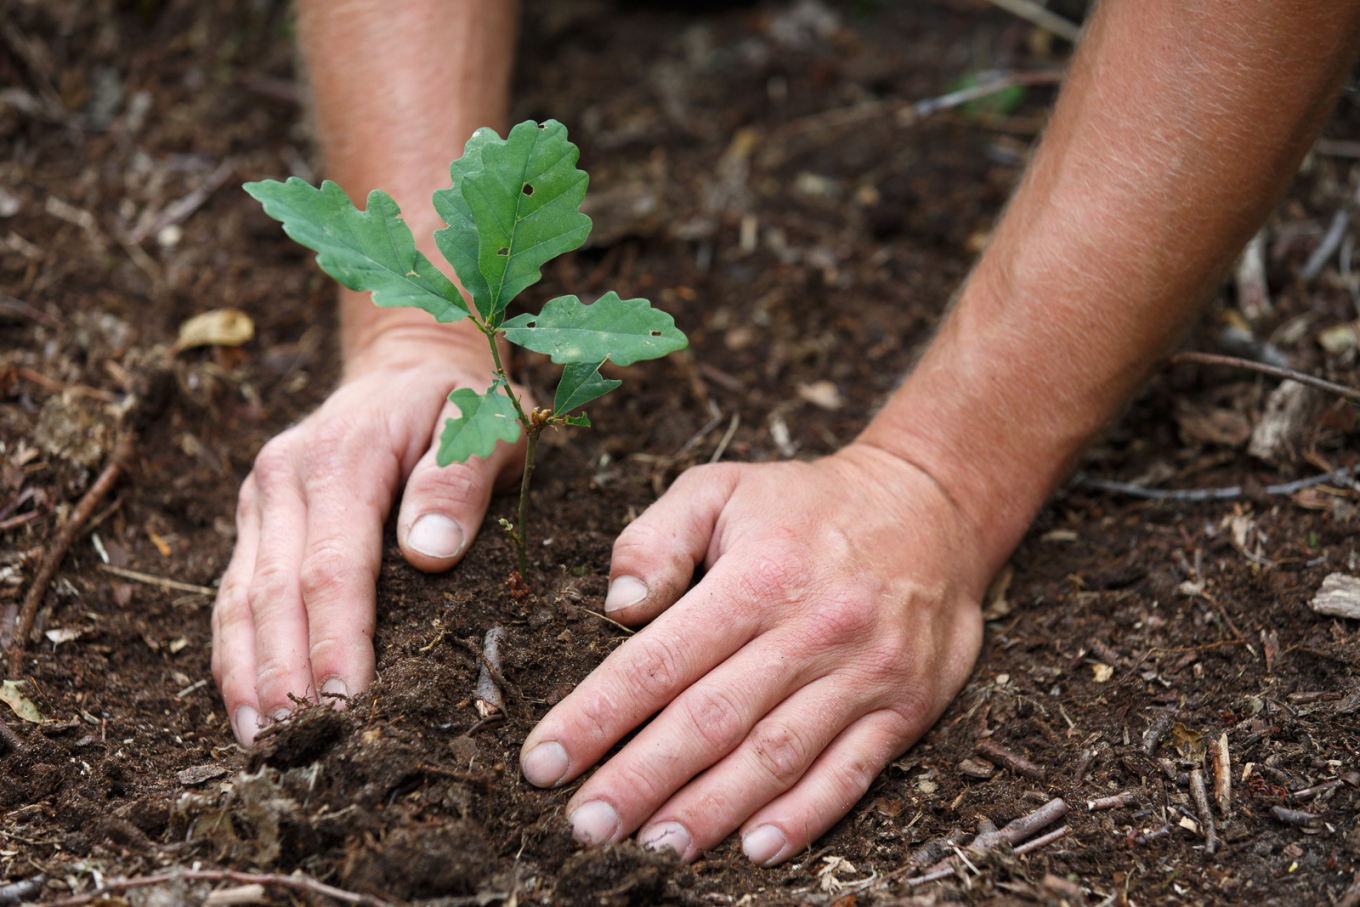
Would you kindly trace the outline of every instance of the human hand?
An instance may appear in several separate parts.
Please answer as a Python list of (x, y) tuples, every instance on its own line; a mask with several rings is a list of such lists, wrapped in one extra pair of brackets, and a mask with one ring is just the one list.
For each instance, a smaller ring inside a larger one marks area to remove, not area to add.
[[(976, 544), (950, 499), (926, 473), (879, 448), (857, 443), (816, 463), (700, 466), (682, 474), (671, 489), (621, 534), (614, 547), (606, 609), (612, 618), (630, 624), (653, 622), (619, 648), (531, 731), (520, 756), (524, 775), (537, 786), (564, 785), (596, 763), (617, 741), (656, 714), (648, 725), (580, 787), (566, 807), (575, 835), (589, 844), (618, 840), (635, 830), (646, 847), (670, 847), (689, 862), (740, 827), (745, 854), (758, 864), (773, 865), (799, 852), (847, 813), (881, 770), (929, 728), (963, 684), (979, 652), (982, 630), (979, 601), (989, 578)], [(695, 588), (686, 592), (695, 566), (707, 571)]]
[(238, 741), (250, 747), (263, 717), (279, 721), (295, 708), (288, 694), (315, 700), (328, 694), (353, 695), (368, 687), (374, 676), (375, 584), (381, 561), (383, 528), (396, 492), (404, 488), (397, 528), (398, 542), (407, 561), (423, 571), (444, 571), (458, 562), (476, 535), (494, 487), (518, 475), (524, 452), (502, 441), (490, 457), (440, 468), (434, 460), (445, 419), (458, 413), (446, 396), (458, 386), (483, 391), (493, 378), (489, 351), (443, 325), (391, 329), (350, 357), (344, 382), (316, 412), (264, 445), (240, 491), (237, 512), (237, 543), (214, 604), (212, 669)]

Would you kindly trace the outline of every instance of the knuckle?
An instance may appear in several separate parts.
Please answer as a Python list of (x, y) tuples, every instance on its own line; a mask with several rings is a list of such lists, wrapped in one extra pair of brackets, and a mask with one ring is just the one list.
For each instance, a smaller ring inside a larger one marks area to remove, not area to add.
[(630, 762), (617, 767), (618, 777), (610, 785), (613, 789), (630, 791), (632, 803), (651, 804), (658, 804), (665, 799), (667, 791), (647, 765)]
[(736, 746), (745, 735), (745, 723), (738, 705), (727, 695), (717, 690), (694, 690), (685, 700), (684, 708), (688, 719), (693, 725), (698, 735), (714, 752), (726, 753)]
[(904, 725), (903, 731), (913, 736), (929, 724), (933, 716), (932, 698), (920, 679), (905, 683), (895, 692), (890, 709)]
[(253, 470), (256, 481), (263, 487), (268, 487), (276, 483), (292, 470), (292, 449), (286, 435), (280, 435), (263, 446), (255, 458)]
[(474, 502), (479, 498), (486, 483), (475, 468), (463, 463), (456, 463), (446, 467), (437, 467), (424, 474), (425, 481), (419, 483), (419, 491), (436, 496), (439, 500), (454, 504)]
[(288, 595), (291, 581), (282, 565), (268, 564), (259, 568), (250, 581), (247, 591), (246, 598), (252, 618), (257, 621), (269, 614), (271, 610), (282, 606)]
[(877, 602), (875, 596), (855, 582), (842, 579), (821, 590), (807, 615), (820, 639), (837, 644), (844, 644), (864, 639), (865, 635), (879, 627)]
[(640, 636), (636, 638), (638, 645), (634, 659), (634, 669), (626, 675), (642, 694), (650, 699), (661, 699), (669, 695), (681, 678), (683, 658), (677, 642), (658, 636)]
[(352, 583), (357, 572), (352, 558), (347, 557), (333, 545), (324, 545), (316, 548), (304, 558), (299, 575), (299, 585), (304, 602), (308, 602), (316, 597), (330, 594)]
[(801, 777), (807, 762), (807, 746), (801, 737), (785, 725), (765, 724), (757, 727), (752, 736), (752, 746), (755, 759), (760, 768), (783, 789), (789, 787)]
[(801, 544), (780, 541), (767, 544), (765, 552), (744, 573), (742, 580), (747, 594), (756, 601), (777, 601), (786, 599), (800, 592), (808, 583), (809, 578), (807, 565), (810, 561), (809, 554)]
[(256, 684), (263, 697), (268, 696), (271, 702), (286, 700), (288, 692), (302, 697), (309, 693), (306, 683), (298, 683), (297, 679), (302, 666), (293, 659), (283, 656), (268, 656), (258, 664), (256, 672)]

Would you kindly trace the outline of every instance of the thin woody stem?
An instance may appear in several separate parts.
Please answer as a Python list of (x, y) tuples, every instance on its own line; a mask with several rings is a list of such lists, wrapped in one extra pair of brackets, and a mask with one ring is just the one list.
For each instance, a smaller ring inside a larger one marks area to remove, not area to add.
[(527, 524), (529, 500), (528, 494), (531, 477), (534, 469), (537, 439), (540, 429), (535, 427), (524, 412), (517, 398), (509, 388), (509, 379), (500, 357), (494, 329), (486, 329), (497, 373), (502, 380), (505, 394), (509, 397), (527, 437), (527, 451), (520, 492), (517, 533), (510, 533), (512, 540), (516, 543), (520, 576), (527, 582)]
[(529, 504), (529, 487), (535, 464), (537, 439), (541, 429), (533, 426), (526, 430), (527, 444), (526, 459), (522, 477), (518, 513), (518, 532), (517, 536), (519, 565), (521, 578), (528, 583), (527, 566), (527, 527)]

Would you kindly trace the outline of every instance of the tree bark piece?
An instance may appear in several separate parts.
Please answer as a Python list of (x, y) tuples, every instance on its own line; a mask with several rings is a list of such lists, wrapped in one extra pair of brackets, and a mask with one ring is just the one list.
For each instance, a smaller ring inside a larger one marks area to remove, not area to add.
[(1214, 780), (1215, 796), (1219, 809), (1225, 820), (1229, 818), (1231, 813), (1231, 771), (1228, 736), (1225, 730), (1221, 735), (1214, 748)]
[(1151, 758), (1157, 746), (1170, 730), (1175, 722), (1176, 716), (1176, 711), (1168, 711), (1160, 714), (1145, 731), (1142, 737), (1141, 746), (1143, 754)]
[(504, 698), (496, 678), (501, 674), (502, 666), (501, 647), (508, 637), (504, 628), (497, 625), (488, 630), (485, 636), (482, 651), (483, 658), (475, 691), (474, 703), (482, 719), (506, 714)]
[(1284, 381), (1272, 391), (1267, 400), (1265, 410), (1252, 432), (1247, 453), (1270, 464), (1279, 464), (1291, 461), (1311, 424), (1310, 419), (1316, 398), (1315, 391), (1293, 379)]
[(1326, 615), (1353, 619), (1360, 618), (1360, 578), (1341, 573), (1333, 573), (1326, 576), (1310, 604), (1314, 611)]

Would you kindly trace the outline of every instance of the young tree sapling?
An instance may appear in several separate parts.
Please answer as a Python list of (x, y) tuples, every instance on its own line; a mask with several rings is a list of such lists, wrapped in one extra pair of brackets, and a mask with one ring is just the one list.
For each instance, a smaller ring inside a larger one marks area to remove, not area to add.
[[(490, 128), (479, 129), (467, 142), (463, 156), (451, 164), (452, 187), (434, 192), (433, 205), (447, 227), (434, 233), (435, 242), (462, 284), (463, 293), (415, 247), (414, 239), (391, 196), (377, 189), (369, 194), (365, 211), (358, 210), (338, 185), (326, 180), (318, 189), (297, 178), (251, 182), (243, 186), (295, 241), (318, 252), (317, 262), (324, 271), (351, 290), (371, 292), (374, 303), (383, 307), (412, 306), (424, 309), (442, 324), (469, 318), (488, 339), (496, 372), (485, 392), (460, 387), (448, 395), (461, 414), (446, 421), (436, 459), (441, 466), (490, 455), (499, 439), (514, 443), (523, 431), (527, 441), (516, 526), (500, 521), (517, 548), (520, 573), (527, 579), (528, 495), (540, 432), (553, 425), (590, 426), (587, 414), (571, 412), (622, 384), (599, 373), (606, 360), (624, 366), (684, 348), (688, 341), (669, 315), (652, 307), (647, 299), (622, 299), (612, 290), (590, 304), (569, 295), (549, 300), (538, 315), (505, 316), (506, 308), (520, 292), (540, 279), (542, 264), (581, 245), (590, 233), (591, 219), (579, 211), (589, 176), (575, 166), (579, 153), (562, 123), (519, 123), (503, 140)], [(565, 365), (551, 407), (526, 409), (512, 392), (497, 344), (497, 336)]]

